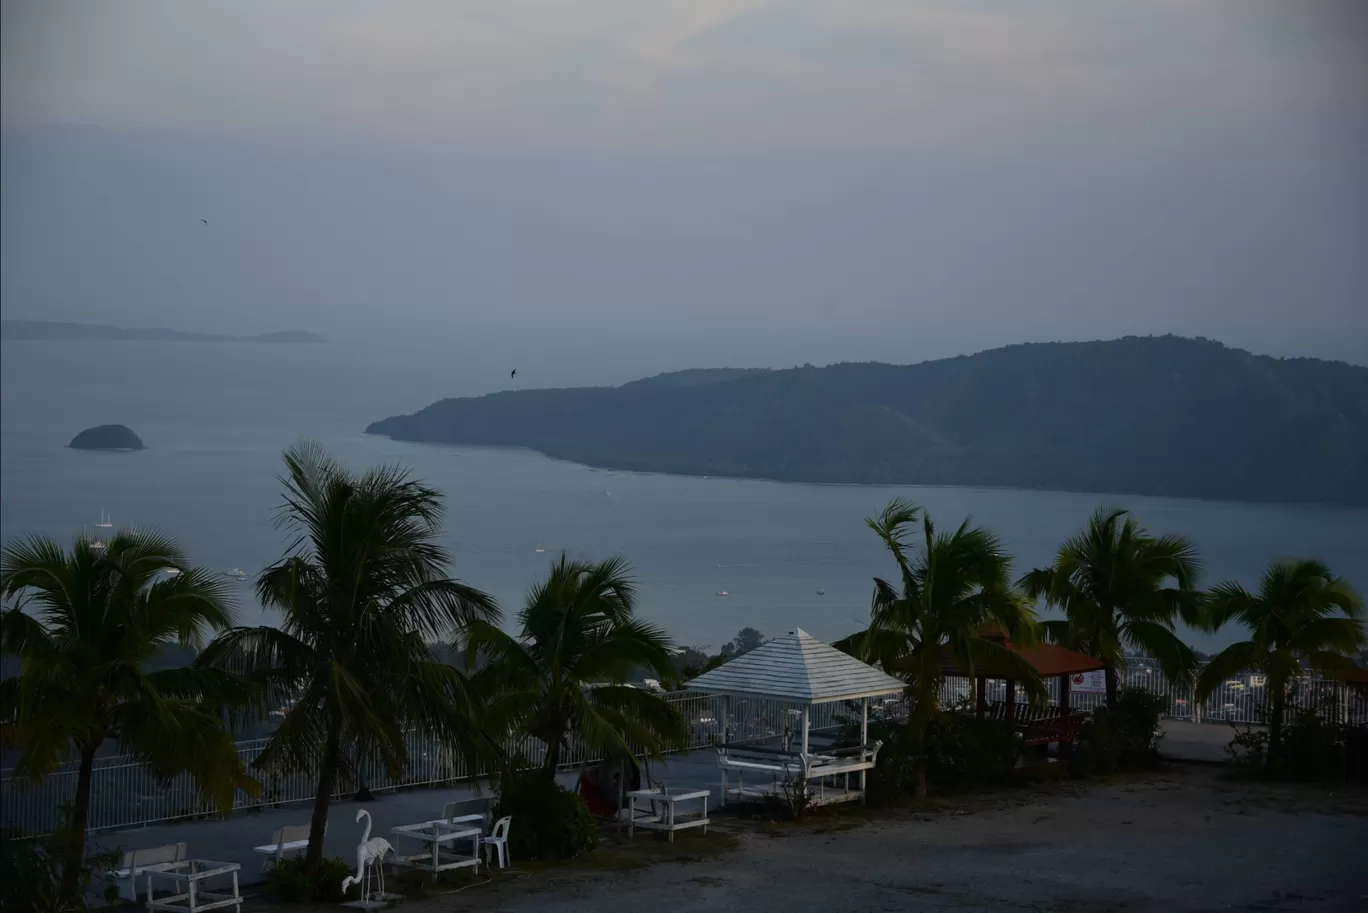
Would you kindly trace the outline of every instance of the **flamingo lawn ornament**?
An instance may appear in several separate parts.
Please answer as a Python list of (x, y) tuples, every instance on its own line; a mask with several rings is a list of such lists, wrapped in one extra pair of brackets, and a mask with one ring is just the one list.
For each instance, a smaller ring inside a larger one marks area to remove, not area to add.
[(365, 828), (356, 852), (357, 864), (357, 873), (355, 877), (348, 875), (342, 881), (342, 890), (344, 894), (352, 883), (362, 885), (361, 904), (365, 904), (372, 899), (369, 882), (371, 869), (375, 868), (378, 873), (379, 891), (374, 895), (374, 899), (383, 901), (387, 896), (384, 890), (383, 857), (393, 851), (391, 844), (382, 837), (371, 838), (372, 820), (369, 811), (362, 809), (357, 811), (356, 820), (359, 824), (363, 816), (366, 820)]

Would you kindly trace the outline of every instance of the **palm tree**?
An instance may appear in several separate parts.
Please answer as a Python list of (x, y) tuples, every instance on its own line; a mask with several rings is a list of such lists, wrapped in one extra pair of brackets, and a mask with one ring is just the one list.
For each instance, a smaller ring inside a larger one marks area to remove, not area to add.
[(1102, 506), (1095, 511), (1084, 529), (1061, 544), (1052, 567), (1032, 570), (1017, 583), (1030, 596), (1062, 609), (1067, 619), (1043, 623), (1050, 640), (1099, 658), (1104, 664), (1107, 706), (1114, 709), (1117, 703), (1118, 673), (1128, 647), (1153, 657), (1169, 678), (1176, 679), (1188, 677), (1196, 665), (1196, 654), (1175, 634), (1175, 621), (1180, 618), (1190, 624), (1200, 624), (1200, 596), (1195, 590), (1201, 567), (1193, 541), (1182, 535), (1151, 536), (1125, 509)]
[(489, 749), (462, 673), (436, 660), (430, 644), (447, 641), (472, 620), (497, 620), (499, 610), (489, 596), (445, 575), (450, 557), (436, 541), (442, 511), (439, 494), (396, 467), (378, 467), (356, 476), (332, 460), (316, 445), (305, 442), (286, 451), (285, 501), (278, 520), (297, 537), (283, 558), (262, 572), (255, 587), (261, 603), (281, 612), (280, 627), (239, 627), (224, 633), (201, 654), (201, 664), (239, 667), (269, 683), (276, 693), (291, 695), (295, 703), (255, 764), (264, 769), (318, 772), (305, 869), (313, 879), (319, 870), (330, 799), (350, 758), (378, 756), (396, 778), (406, 766), (405, 727), (439, 739), (471, 758)]
[(466, 645), (471, 658), (482, 657), (487, 664), (480, 674), (494, 698), (495, 711), (516, 732), (539, 740), (547, 746), (543, 766), (552, 771), (559, 765), (572, 736), (578, 736), (591, 756), (626, 757), (643, 750), (656, 757), (684, 732), (682, 717), (665, 699), (627, 685), (632, 673), (646, 667), (665, 679), (672, 674), (670, 645), (663, 631), (634, 617), (635, 591), (625, 559), (615, 557), (594, 563), (561, 556), (546, 579), (532, 589), (519, 616), (520, 636), (514, 637), (489, 624), (473, 625)]
[[(908, 722), (914, 745), (923, 745), (932, 721), (940, 711), (939, 700), (947, 652), (973, 678), (973, 669), (991, 666), (1022, 682), (1032, 698), (1043, 699), (1045, 690), (1034, 668), (995, 636), (1004, 633), (1014, 641), (1028, 643), (1035, 638), (1035, 616), (1026, 601), (1010, 587), (1010, 559), (998, 537), (983, 527), (970, 528), (968, 519), (951, 534), (938, 533), (930, 516), (905, 499), (893, 500), (878, 517), (866, 521), (894, 558), (899, 576), (897, 583), (875, 578), (870, 627), (836, 645), (907, 680), (912, 707)], [(922, 797), (927, 792), (925, 755), (918, 750), (916, 794)], [(920, 514), (921, 542), (914, 545), (912, 535)]]
[(1368, 646), (1364, 601), (1344, 578), (1336, 576), (1320, 561), (1287, 559), (1271, 562), (1260, 581), (1257, 593), (1250, 593), (1236, 582), (1223, 582), (1209, 592), (1206, 625), (1212, 631), (1235, 619), (1249, 630), (1249, 639), (1232, 644), (1210, 659), (1197, 680), (1196, 699), (1205, 700), (1223, 681), (1238, 673), (1256, 671), (1266, 675), (1266, 692), (1269, 696), (1269, 765), (1276, 765), (1281, 739), (1289, 683), (1309, 669), (1331, 676), (1353, 668), (1355, 654)]
[(173, 540), (153, 532), (130, 530), (118, 533), (102, 549), (82, 537), (68, 551), (50, 537), (36, 535), (6, 544), (0, 552), (0, 594), (12, 602), (0, 620), (0, 648), (21, 660), (19, 673), (0, 682), (0, 719), (5, 720), (6, 740), (20, 751), (15, 772), (39, 780), (73, 757), (78, 760), (76, 790), (70, 813), (61, 887), (65, 898), (80, 892), (95, 754), (109, 740), (147, 764), (161, 778), (188, 771), (200, 789), (224, 811), (231, 809), (235, 789), (255, 790), (255, 782), (247, 779), (219, 712), (251, 698), (249, 683), (226, 671), (192, 668), (148, 669), (161, 649), (174, 645), (197, 647), (205, 631), (229, 628), (233, 615), (223, 579), (191, 565)]

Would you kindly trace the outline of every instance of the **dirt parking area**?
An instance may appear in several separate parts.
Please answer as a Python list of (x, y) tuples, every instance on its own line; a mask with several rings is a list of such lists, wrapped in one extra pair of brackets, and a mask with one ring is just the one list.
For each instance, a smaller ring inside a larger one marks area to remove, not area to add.
[(465, 911), (600, 913), (709, 913), (888, 911), (1032, 911), (1036, 913), (1215, 911), (1350, 913), (1368, 912), (1368, 794), (1231, 783), (1210, 767), (1177, 767), (1142, 780), (1083, 785), (1066, 783), (912, 810), (852, 813), (790, 825), (722, 819), (706, 838), (681, 838), (672, 848), (648, 834), (627, 847), (596, 853), (591, 862), (503, 877), (453, 894), (403, 902), (402, 909), (422, 913)]

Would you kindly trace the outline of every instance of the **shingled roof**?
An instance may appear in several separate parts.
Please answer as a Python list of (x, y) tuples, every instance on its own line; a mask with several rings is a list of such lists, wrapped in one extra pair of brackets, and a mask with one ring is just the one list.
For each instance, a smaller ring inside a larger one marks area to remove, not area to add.
[(798, 629), (786, 636), (777, 638), (686, 683), (687, 689), (711, 693), (740, 694), (789, 700), (802, 703), (816, 704), (864, 698), (902, 692), (906, 686), (904, 682), (850, 656)]

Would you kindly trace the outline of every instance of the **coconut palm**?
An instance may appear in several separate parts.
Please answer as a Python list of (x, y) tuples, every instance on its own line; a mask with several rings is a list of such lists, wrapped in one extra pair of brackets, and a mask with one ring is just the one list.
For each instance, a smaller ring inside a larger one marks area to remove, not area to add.
[(236, 788), (251, 789), (219, 711), (251, 699), (249, 683), (225, 671), (195, 668), (149, 669), (163, 648), (178, 645), (198, 647), (203, 634), (230, 627), (233, 613), (222, 577), (192, 566), (172, 539), (149, 531), (129, 530), (114, 535), (103, 548), (82, 536), (69, 551), (48, 536), (36, 535), (6, 544), (0, 552), (0, 594), (11, 603), (0, 623), (0, 648), (21, 661), (18, 674), (0, 683), (0, 718), (5, 721), (5, 742), (20, 751), (15, 773), (38, 779), (54, 772), (64, 760), (78, 760), (75, 795), (70, 810), (61, 888), (67, 898), (80, 891), (96, 752), (109, 741), (145, 763), (161, 778), (189, 771), (198, 787), (224, 811), (231, 809)]
[(319, 872), (330, 798), (353, 757), (378, 757), (396, 778), (406, 766), (405, 728), (437, 738), (470, 758), (489, 748), (461, 672), (438, 661), (429, 645), (447, 641), (472, 620), (497, 620), (498, 610), (490, 596), (447, 576), (448, 554), (436, 541), (442, 510), (439, 493), (389, 465), (355, 475), (333, 461), (316, 445), (305, 442), (287, 451), (280, 523), (297, 536), (282, 559), (262, 572), (255, 587), (262, 604), (280, 611), (280, 627), (240, 627), (224, 633), (200, 656), (203, 664), (242, 668), (293, 699), (293, 706), (255, 763), (258, 768), (317, 773), (306, 868), (312, 879)]
[(1116, 708), (1119, 672), (1127, 647), (1154, 658), (1170, 679), (1190, 677), (1197, 661), (1194, 651), (1180, 640), (1174, 628), (1178, 618), (1192, 625), (1200, 623), (1201, 599), (1195, 588), (1202, 568), (1193, 541), (1181, 535), (1150, 535), (1126, 509), (1103, 506), (1096, 510), (1083, 530), (1061, 544), (1052, 567), (1031, 570), (1017, 584), (1031, 597), (1063, 610), (1065, 620), (1044, 622), (1045, 634), (1053, 641), (1094, 656), (1104, 663), (1107, 705)]
[(498, 715), (516, 732), (545, 743), (544, 768), (556, 769), (572, 736), (578, 737), (590, 756), (621, 757), (644, 751), (656, 757), (683, 733), (683, 718), (669, 703), (654, 694), (627, 685), (633, 673), (645, 667), (665, 679), (672, 674), (670, 644), (662, 631), (634, 616), (635, 592), (625, 560), (617, 557), (594, 563), (561, 556), (545, 579), (532, 589), (518, 617), (520, 631), (516, 638), (487, 623), (473, 626), (466, 646), (472, 659), (478, 655), (487, 663), (480, 674)]
[[(1032, 666), (1002, 643), (1001, 634), (1020, 644), (1035, 640), (1035, 616), (1026, 600), (1011, 589), (1010, 559), (999, 539), (988, 529), (963, 523), (951, 534), (938, 533), (931, 517), (911, 502), (899, 499), (892, 501), (879, 516), (865, 521), (893, 556), (899, 576), (896, 582), (875, 578), (869, 628), (841, 642), (837, 646), (906, 680), (912, 707), (908, 722), (914, 746), (924, 743), (931, 722), (940, 711), (939, 698), (948, 656), (973, 676), (973, 669), (990, 667), (1021, 682), (1034, 699), (1044, 699), (1044, 687)], [(917, 795), (927, 794), (924, 754), (917, 759)], [(913, 542), (920, 516), (920, 542)]]
[(1249, 592), (1236, 582), (1224, 582), (1210, 590), (1206, 625), (1213, 631), (1234, 620), (1248, 628), (1249, 638), (1228, 646), (1209, 661), (1197, 680), (1196, 699), (1205, 700), (1226, 679), (1243, 672), (1260, 672), (1266, 676), (1265, 692), (1268, 696), (1269, 764), (1276, 764), (1280, 746), (1289, 684), (1310, 669), (1331, 676), (1354, 668), (1353, 656), (1368, 646), (1364, 601), (1344, 578), (1336, 576), (1320, 561), (1287, 559), (1271, 562), (1260, 580), (1256, 594)]

